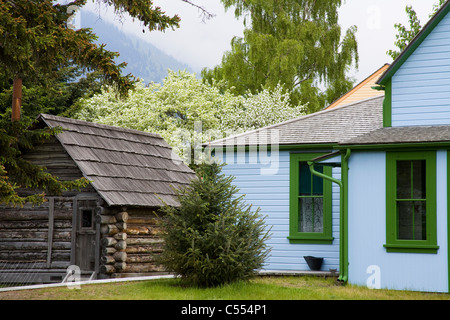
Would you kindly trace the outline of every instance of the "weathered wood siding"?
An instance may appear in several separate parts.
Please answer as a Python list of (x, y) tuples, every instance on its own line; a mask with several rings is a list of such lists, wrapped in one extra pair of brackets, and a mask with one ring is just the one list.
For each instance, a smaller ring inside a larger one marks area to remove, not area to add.
[[(0, 281), (7, 282), (16, 282), (15, 278), (20, 281), (20, 276), (14, 273), (36, 274), (28, 277), (28, 282), (47, 282), (51, 280), (60, 281), (73, 261), (72, 253), (73, 249), (73, 220), (75, 196), (80, 193), (96, 196), (94, 189), (90, 185), (81, 190), (73, 190), (67, 191), (60, 195), (46, 194), (47, 201), (40, 206), (24, 205), (24, 207), (0, 206)], [(37, 165), (46, 167), (47, 171), (63, 180), (75, 180), (84, 176), (55, 137), (45, 143), (28, 152), (24, 153), (23, 158)], [(35, 190), (20, 188), (17, 192), (23, 196), (40, 193), (40, 190)]]
[[(0, 206), (0, 272), (20, 272), (35, 273), (44, 271), (64, 274), (66, 269), (71, 263), (71, 246), (73, 198), (53, 197), (49, 201), (38, 207), (26, 205), (22, 208)], [(6, 278), (6, 282), (11, 281)]]
[(448, 89), (450, 85), (450, 15), (448, 14), (443, 19), (398, 70), (392, 78), (392, 126), (419, 125), (431, 125), (450, 124), (450, 92)]
[[(322, 270), (339, 269), (339, 188), (333, 184), (332, 209), (332, 224), (334, 241), (331, 245), (315, 244), (293, 244), (288, 241), (289, 231), (289, 172), (290, 160), (289, 151), (280, 151), (278, 155), (274, 154), (252, 159), (248, 152), (236, 153), (236, 159), (223, 158), (222, 162), (228, 163), (223, 169), (224, 174), (236, 177), (233, 183), (240, 190), (238, 195), (245, 195), (245, 200), (248, 204), (252, 204), (254, 208), (260, 207), (262, 215), (266, 216), (265, 222), (271, 229), (272, 237), (266, 242), (271, 248), (271, 252), (264, 269), (268, 271), (304, 271), (309, 269), (303, 257), (308, 255), (324, 257)], [(340, 169), (333, 169), (333, 176), (340, 180)]]
[[(42, 166), (46, 168), (46, 171), (53, 175), (58, 177), (62, 181), (71, 181), (79, 179), (84, 176), (76, 164), (55, 137), (53, 137), (41, 145), (37, 146), (35, 149), (28, 151), (23, 154), (23, 158), (36, 165)], [(80, 193), (80, 192), (96, 194), (96, 193), (92, 186), (89, 185), (81, 190), (70, 190), (63, 193), (63, 195), (67, 197), (74, 196)], [(23, 195), (32, 194), (40, 192), (36, 190), (19, 189), (19, 193)]]

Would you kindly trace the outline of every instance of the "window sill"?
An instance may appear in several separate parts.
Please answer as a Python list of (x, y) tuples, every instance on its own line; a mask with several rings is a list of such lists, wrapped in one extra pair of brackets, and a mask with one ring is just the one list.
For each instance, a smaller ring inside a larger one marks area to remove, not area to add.
[(419, 253), (436, 254), (439, 248), (439, 246), (435, 245), (415, 245), (413, 244), (409, 245), (389, 244), (385, 244), (384, 247), (386, 248), (386, 252), (408, 253)]
[(332, 243), (334, 239), (333, 237), (319, 237), (315, 238), (309, 237), (293, 236), (289, 236), (288, 239), (290, 244), (332, 244)]

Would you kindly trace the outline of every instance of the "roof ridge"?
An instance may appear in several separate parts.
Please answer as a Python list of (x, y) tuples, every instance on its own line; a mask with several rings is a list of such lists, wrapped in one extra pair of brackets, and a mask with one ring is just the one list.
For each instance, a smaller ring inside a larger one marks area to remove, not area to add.
[(105, 129), (109, 130), (122, 132), (141, 135), (154, 137), (156, 138), (163, 139), (161, 135), (156, 133), (141, 131), (136, 129), (126, 128), (123, 127), (104, 124), (86, 121), (87, 120), (82, 120), (65, 117), (47, 114), (40, 114), (37, 119), (41, 118), (45, 120), (53, 120), (68, 123), (82, 125), (90, 127)]

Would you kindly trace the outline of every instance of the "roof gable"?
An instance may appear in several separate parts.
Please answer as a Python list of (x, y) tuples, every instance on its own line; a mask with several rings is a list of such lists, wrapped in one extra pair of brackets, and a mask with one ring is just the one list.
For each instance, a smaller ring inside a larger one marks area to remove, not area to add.
[(65, 131), (57, 135), (57, 139), (82, 172), (85, 178), (91, 181), (92, 186), (109, 205), (142, 206), (158, 207), (164, 204), (162, 201), (170, 205), (178, 205), (173, 188), (186, 187), (195, 176), (194, 172), (189, 168), (173, 153), (171, 148), (163, 138), (156, 134), (116, 127), (49, 115), (42, 114), (38, 118), (51, 128), (61, 126)]
[(372, 87), (376, 85), (376, 82), (381, 75), (386, 71), (390, 64), (385, 64), (380, 68), (365, 79), (348, 92), (335, 101), (324, 109), (331, 109), (340, 106), (352, 103), (376, 96), (384, 95), (384, 92), (373, 89)]
[(428, 22), (416, 36), (408, 45), (402, 52), (394, 61), (376, 83), (385, 86), (388, 81), (398, 70), (412, 54), (442, 20), (450, 11), (450, 0), (448, 0)]

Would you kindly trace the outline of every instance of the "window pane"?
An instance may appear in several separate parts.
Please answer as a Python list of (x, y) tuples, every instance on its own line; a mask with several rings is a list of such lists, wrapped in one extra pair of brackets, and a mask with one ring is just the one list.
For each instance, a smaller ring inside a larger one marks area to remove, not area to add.
[(417, 240), (426, 240), (426, 202), (424, 201), (417, 201), (415, 202), (414, 203), (414, 239)]
[(399, 240), (426, 240), (426, 201), (397, 201), (397, 213), (398, 229), (397, 234)]
[(92, 210), (83, 210), (82, 212), (82, 216), (81, 227), (84, 228), (91, 228), (92, 226)]
[(397, 235), (399, 240), (413, 240), (413, 222), (414, 218), (413, 211), (414, 210), (412, 201), (399, 201), (397, 204), (397, 212), (398, 230)]
[(323, 232), (323, 197), (315, 198), (308, 198), (300, 198), (299, 201), (299, 232)]
[[(323, 195), (323, 178), (313, 175), (313, 194), (316, 195)], [(318, 172), (323, 173), (323, 166), (315, 166), (314, 169)]]
[(314, 203), (314, 225), (313, 232), (323, 232), (323, 198), (315, 198), (313, 199)]
[(411, 199), (411, 161), (407, 160), (409, 161), (397, 161), (397, 199)]
[(416, 160), (414, 161), (413, 162), (413, 198), (416, 199), (425, 199), (426, 197), (426, 187), (425, 189), (426, 183), (426, 161), (424, 160)]
[(309, 167), (306, 163), (302, 162), (299, 165), (299, 191), (299, 195), (311, 195), (311, 175)]
[[(299, 166), (299, 195), (323, 195), (323, 179), (312, 174), (308, 165), (306, 162), (300, 162)], [(323, 173), (323, 166), (315, 166), (315, 170), (318, 172)], [(312, 187), (311, 185), (312, 182)]]

